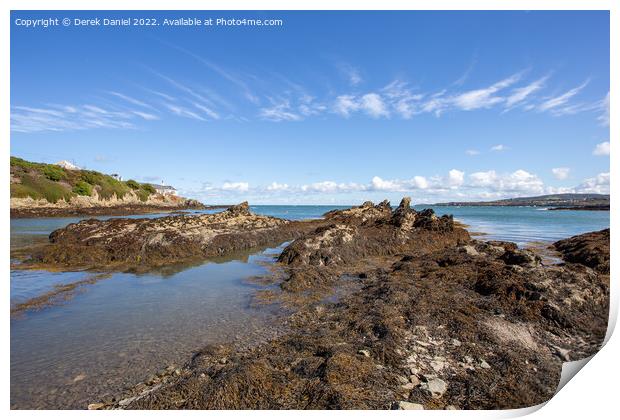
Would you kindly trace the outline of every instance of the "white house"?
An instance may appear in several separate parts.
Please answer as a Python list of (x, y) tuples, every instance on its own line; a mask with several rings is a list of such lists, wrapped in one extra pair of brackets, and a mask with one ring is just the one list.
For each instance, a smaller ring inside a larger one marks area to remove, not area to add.
[(153, 184), (148, 184), (150, 185), (155, 189), (157, 193), (164, 195), (177, 195), (177, 191), (174, 187), (165, 185), (163, 185), (163, 181), (161, 185)]
[(56, 162), (55, 165), (59, 166), (65, 169), (72, 170), (80, 170), (81, 168), (66, 160), (61, 160), (63, 161)]

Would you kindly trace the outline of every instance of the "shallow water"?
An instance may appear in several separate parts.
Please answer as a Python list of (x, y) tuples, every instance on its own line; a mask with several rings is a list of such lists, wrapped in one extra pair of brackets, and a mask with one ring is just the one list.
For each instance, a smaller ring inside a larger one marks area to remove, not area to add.
[[(28, 313), (11, 321), (11, 408), (82, 408), (110, 393), (115, 393), (144, 379), (167, 365), (184, 363), (194, 351), (209, 343), (234, 342), (239, 345), (251, 345), (278, 333), (273, 308), (255, 308), (250, 304), (253, 294), (260, 286), (248, 281), (251, 277), (267, 274), (265, 263), (270, 263), (282, 248), (240, 253), (227, 259), (213, 260), (189, 266), (185, 265), (173, 266), (146, 274), (117, 273), (94, 284), (85, 286), (64, 304)], [(528, 207), (433, 207), (438, 214), (454, 214), (455, 218), (469, 225), (472, 232), (486, 232), (483, 238), (514, 241), (523, 246), (531, 242), (548, 242), (586, 232), (609, 227), (609, 211), (550, 211)], [(51, 290), (55, 284), (69, 283), (85, 279), (94, 274), (79, 272), (57, 273), (34, 271), (11, 270), (11, 304), (18, 303)], [(80, 220), (80, 218), (11, 219), (11, 250), (46, 239), (51, 231)], [(320, 217), (335, 206), (251, 206), (252, 212), (295, 220)], [(162, 215), (152, 214), (131, 217), (157, 217)], [(201, 214), (214, 211), (194, 211)]]
[[(26, 314), (11, 320), (11, 407), (16, 408), (83, 408), (107, 394), (117, 392), (144, 379), (158, 370), (172, 364), (182, 364), (199, 348), (209, 343), (232, 342), (239, 346), (250, 345), (272, 337), (277, 333), (274, 313), (264, 309), (254, 309), (250, 304), (253, 293), (258, 287), (247, 280), (252, 277), (266, 274), (267, 270), (261, 263), (270, 261), (277, 250), (268, 250), (247, 254), (228, 261), (209, 262), (193, 267), (169, 267), (165, 273), (133, 274), (119, 273), (88, 286), (65, 304)], [(45, 291), (55, 283), (78, 281), (93, 273), (49, 273), (37, 271), (12, 271), (11, 276), (11, 301), (21, 301)]]

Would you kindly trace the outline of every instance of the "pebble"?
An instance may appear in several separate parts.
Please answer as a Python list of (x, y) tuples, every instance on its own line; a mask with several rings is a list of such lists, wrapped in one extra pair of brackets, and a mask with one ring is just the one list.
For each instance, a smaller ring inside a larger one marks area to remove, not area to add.
[(491, 367), (485, 360), (481, 360), (480, 365), (481, 368), (484, 369), (490, 369)]
[(449, 405), (445, 407), (445, 410), (459, 410), (459, 408), (457, 406), (453, 405)]
[(415, 403), (413, 403), (405, 401), (400, 401), (396, 403), (394, 408), (400, 410), (424, 410), (424, 409), (423, 405)]
[(467, 246), (463, 246), (462, 249), (465, 253), (471, 256), (478, 256), (479, 254), (479, 253), (474, 247), (470, 245), (465, 245)]
[(73, 380), (73, 382), (76, 382), (84, 380), (86, 378), (86, 374), (82, 373), (79, 373)]
[(559, 357), (564, 361), (570, 361), (570, 355), (569, 357), (570, 350), (564, 349), (560, 347), (556, 346), (553, 346), (555, 351), (555, 354)]
[(403, 384), (409, 383), (409, 381), (406, 377), (399, 375), (398, 374), (397, 378), (400, 383)]
[(411, 385), (412, 383), (414, 387), (419, 385), (421, 382), (418, 376), (416, 375), (411, 375), (410, 378)]
[(87, 406), (88, 410), (96, 410), (100, 409), (104, 407), (104, 404), (102, 403), (92, 403)]
[(370, 357), (371, 355), (369, 350), (363, 349), (359, 349), (357, 353), (366, 357)]
[(431, 367), (437, 372), (438, 372), (444, 369), (445, 365), (445, 359), (442, 357), (435, 357), (430, 363)]
[(456, 347), (460, 347), (462, 344), (462, 342), (460, 340), (456, 339), (452, 339), (452, 345)]
[(441, 398), (447, 390), (447, 383), (441, 379), (435, 378), (430, 380), (426, 383), (422, 384), (422, 389), (426, 391), (434, 398)]

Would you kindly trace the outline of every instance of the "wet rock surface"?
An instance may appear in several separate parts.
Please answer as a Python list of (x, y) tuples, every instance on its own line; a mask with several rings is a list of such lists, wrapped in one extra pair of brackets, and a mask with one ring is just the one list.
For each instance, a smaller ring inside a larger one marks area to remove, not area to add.
[(49, 234), (49, 244), (32, 252), (30, 258), (25, 261), (26, 265), (45, 267), (78, 269), (91, 268), (146, 270), (156, 266), (188, 260), (220, 256), (232, 252), (290, 240), (313, 226), (311, 222), (295, 222), (251, 213), (247, 202), (229, 208), (221, 213), (201, 215), (179, 215), (156, 218), (128, 219), (122, 218), (104, 220), (90, 219), (71, 224)]
[(554, 248), (562, 254), (565, 261), (569, 262), (582, 264), (603, 273), (609, 274), (610, 270), (610, 229), (605, 229), (597, 232), (593, 232), (558, 241), (553, 244)]
[[(343, 281), (356, 281), (358, 289), (335, 302), (306, 299), (284, 320), (288, 332), (258, 347), (239, 351), (225, 345), (207, 347), (197, 353), (178, 373), (166, 375), (155, 383), (142, 383), (100, 408), (149, 409), (457, 409), (498, 409), (530, 406), (549, 400), (558, 385), (562, 362), (586, 357), (597, 351), (606, 333), (609, 302), (608, 254), (595, 260), (591, 253), (604, 252), (605, 231), (573, 237), (556, 246), (567, 262), (559, 265), (544, 265), (534, 252), (519, 250), (514, 243), (472, 240), (466, 230), (456, 226), (450, 217), (437, 217), (432, 211), (414, 212), (406, 198), (394, 212), (386, 202), (376, 206), (369, 202), (352, 209), (329, 212), (321, 224), (300, 234), (278, 257), (281, 270), (280, 298), (310, 296), (338, 288)], [(285, 226), (279, 222), (262, 220), (267, 225)]]

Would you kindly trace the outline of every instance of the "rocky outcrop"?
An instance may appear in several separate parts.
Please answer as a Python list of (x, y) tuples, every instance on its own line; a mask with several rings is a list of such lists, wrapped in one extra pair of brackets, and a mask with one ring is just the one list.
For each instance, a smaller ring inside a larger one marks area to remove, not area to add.
[(421, 252), (467, 242), (470, 238), (466, 230), (456, 227), (450, 216), (437, 217), (432, 210), (416, 211), (410, 207), (410, 199), (406, 196), (392, 213), (389, 202), (385, 201), (376, 206), (368, 201), (361, 206), (350, 209), (333, 211), (325, 215), (326, 224), (296, 240), (284, 249), (278, 260), (290, 266), (302, 266), (327, 267), (335, 265), (350, 264), (368, 257), (393, 255), (413, 248)]
[(10, 203), (11, 217), (18, 218), (49, 217), (63, 217), (85, 215), (120, 215), (141, 214), (159, 211), (162, 212), (189, 209), (205, 209), (204, 205), (196, 200), (170, 195), (153, 194), (143, 201), (132, 190), (120, 199), (115, 195), (107, 199), (100, 198), (95, 190), (92, 196), (79, 196), (73, 197), (68, 201), (61, 199), (55, 203), (51, 203), (45, 199), (21, 198), (12, 197)]
[[(327, 213), (323, 226), (304, 232), (284, 250), (279, 259), (286, 274), (282, 287), (284, 296), (306, 297), (329, 286), (358, 283), (358, 288), (333, 303), (322, 299), (303, 305), (286, 319), (289, 332), (259, 347), (240, 351), (228, 346), (210, 346), (197, 353), (178, 376), (164, 378), (154, 386), (139, 385), (105, 408), (151, 409), (156, 408), (211, 409), (354, 409), (489, 409), (526, 407), (547, 401), (557, 388), (562, 362), (586, 357), (596, 352), (606, 332), (609, 297), (609, 276), (601, 269), (610, 258), (603, 244), (606, 233), (585, 234), (560, 242), (566, 264), (545, 265), (535, 253), (508, 242), (471, 240), (465, 231), (453, 225), (452, 218), (438, 218), (431, 212), (414, 212), (406, 199), (393, 213), (389, 205), (366, 203), (359, 207)], [(604, 254), (596, 261), (592, 256), (594, 251)]]
[(582, 264), (603, 273), (609, 274), (610, 270), (610, 229), (605, 229), (600, 231), (572, 237), (564, 240), (558, 241), (553, 244), (554, 248), (562, 254), (564, 260), (568, 262)]
[(189, 259), (204, 258), (223, 255), (229, 252), (282, 242), (295, 237), (299, 230), (303, 230), (307, 226), (303, 222), (293, 223), (282, 219), (251, 214), (247, 202), (232, 207), (220, 213), (203, 215), (179, 215), (156, 218), (127, 219), (121, 218), (104, 220), (90, 219), (71, 224), (50, 234), (50, 244), (35, 252), (27, 263), (80, 268), (128, 268), (145, 269), (152, 266), (179, 262)]

